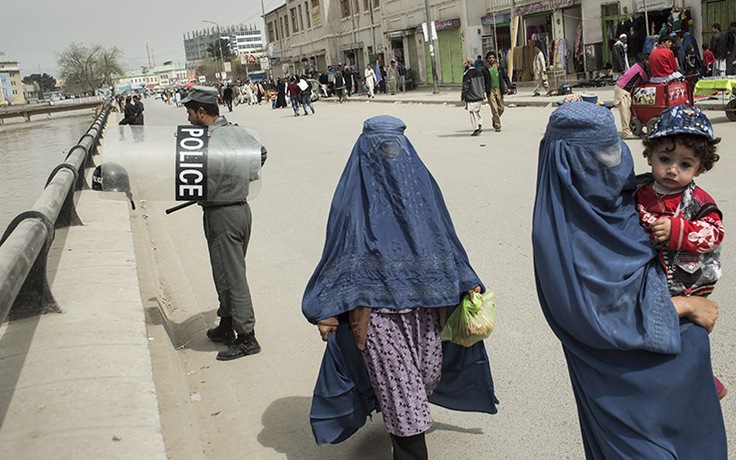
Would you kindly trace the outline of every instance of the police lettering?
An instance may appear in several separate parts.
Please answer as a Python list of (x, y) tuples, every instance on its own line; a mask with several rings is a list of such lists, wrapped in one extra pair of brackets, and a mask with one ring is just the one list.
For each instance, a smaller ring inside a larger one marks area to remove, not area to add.
[(176, 200), (206, 200), (206, 179), (207, 129), (193, 126), (179, 126), (177, 134), (176, 183)]

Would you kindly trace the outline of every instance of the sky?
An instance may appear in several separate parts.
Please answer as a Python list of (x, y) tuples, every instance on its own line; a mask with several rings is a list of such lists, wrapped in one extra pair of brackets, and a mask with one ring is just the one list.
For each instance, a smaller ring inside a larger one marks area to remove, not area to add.
[[(222, 27), (240, 24), (253, 25), (263, 31), (261, 0), (220, 0), (213, 2), (185, 0), (129, 0), (115, 1), (65, 0), (59, 1), (45, 0), (35, 1), (32, 7), (20, 0), (4, 2), (0, 12), (0, 54), (0, 61), (18, 61), (22, 76), (38, 73), (47, 73), (55, 77), (60, 76), (55, 56), (75, 42), (88, 46), (99, 44), (106, 48), (116, 46), (124, 51), (124, 70), (133, 70), (148, 65), (147, 43), (155, 65), (160, 65), (167, 60), (185, 64), (183, 38), (185, 33), (216, 27), (202, 20), (216, 22)], [(268, 12), (284, 4), (286, 0), (263, 0), (263, 8)]]

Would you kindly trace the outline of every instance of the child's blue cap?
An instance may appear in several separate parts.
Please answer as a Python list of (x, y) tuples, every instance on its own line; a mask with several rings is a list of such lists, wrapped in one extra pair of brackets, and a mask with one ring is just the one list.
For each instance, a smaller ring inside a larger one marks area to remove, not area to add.
[(706, 137), (712, 140), (715, 138), (713, 129), (710, 122), (702, 110), (698, 108), (686, 105), (678, 105), (669, 107), (662, 111), (657, 120), (652, 131), (648, 137), (649, 139), (680, 134), (688, 134), (702, 136)]

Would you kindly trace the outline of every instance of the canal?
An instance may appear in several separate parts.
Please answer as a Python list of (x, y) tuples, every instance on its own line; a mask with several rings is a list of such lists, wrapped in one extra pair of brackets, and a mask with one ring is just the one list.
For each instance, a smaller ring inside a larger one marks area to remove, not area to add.
[(44, 118), (38, 117), (29, 122), (10, 122), (0, 126), (0, 179), (0, 199), (3, 205), (0, 209), (0, 230), (4, 231), (12, 219), (18, 214), (31, 208), (45, 187), (48, 178), (55, 166), (64, 161), (70, 148), (76, 144), (94, 120), (94, 114), (90, 109)]

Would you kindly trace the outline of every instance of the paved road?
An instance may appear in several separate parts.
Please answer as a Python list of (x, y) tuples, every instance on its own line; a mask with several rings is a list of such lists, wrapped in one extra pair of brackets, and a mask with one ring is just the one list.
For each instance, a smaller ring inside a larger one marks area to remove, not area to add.
[[(361, 100), (343, 104), (317, 102), (316, 115), (293, 117), (290, 109), (274, 110), (267, 106), (236, 107), (229, 119), (258, 130), (269, 151), (261, 193), (251, 204), (255, 221), (247, 262), (257, 319), (256, 329), (263, 353), (226, 363), (214, 360), (220, 347), (205, 340), (204, 331), (215, 323), (216, 296), (211, 279), (199, 208), (192, 207), (165, 217), (163, 210), (174, 203), (149, 201), (132, 214), (139, 266), (165, 439), (170, 458), (257, 459), (365, 459), (390, 458), (390, 443), (378, 414), (349, 440), (337, 446), (315, 446), (308, 423), (310, 397), (324, 346), (315, 329), (301, 315), (300, 302), (304, 287), (321, 254), (330, 201), (343, 166), (366, 118), (381, 114), (395, 115), (408, 123), (407, 134), (442, 189), (458, 233), (479, 276), (498, 294), (497, 329), (486, 342), (500, 404), (497, 416), (452, 412), (433, 406), (434, 426), (427, 438), (432, 459), (554, 459), (583, 457), (575, 406), (560, 345), (547, 326), (537, 302), (533, 278), (530, 236), (538, 148), (551, 108), (509, 108), (503, 117), (503, 132), (484, 131), (479, 137), (469, 137), (471, 129), (467, 112), (453, 105), (387, 104)], [(736, 392), (736, 366), (735, 315), (728, 300), (736, 298), (736, 246), (729, 237), (724, 244), (724, 277), (712, 298), (722, 303), (722, 316), (712, 338), (715, 373)], [(736, 144), (736, 131), (721, 113), (713, 117), (717, 134), (723, 137), (721, 161), (698, 181), (717, 199), (724, 212), (727, 228), (736, 211), (736, 190), (732, 187), (736, 164), (732, 146)], [(149, 99), (146, 103), (146, 124), (171, 126), (186, 123), (185, 111)], [(730, 438), (736, 440), (736, 393), (723, 401)], [(646, 169), (639, 142), (630, 142), (639, 172)], [(489, 110), (485, 108), (485, 126), (490, 128)]]

